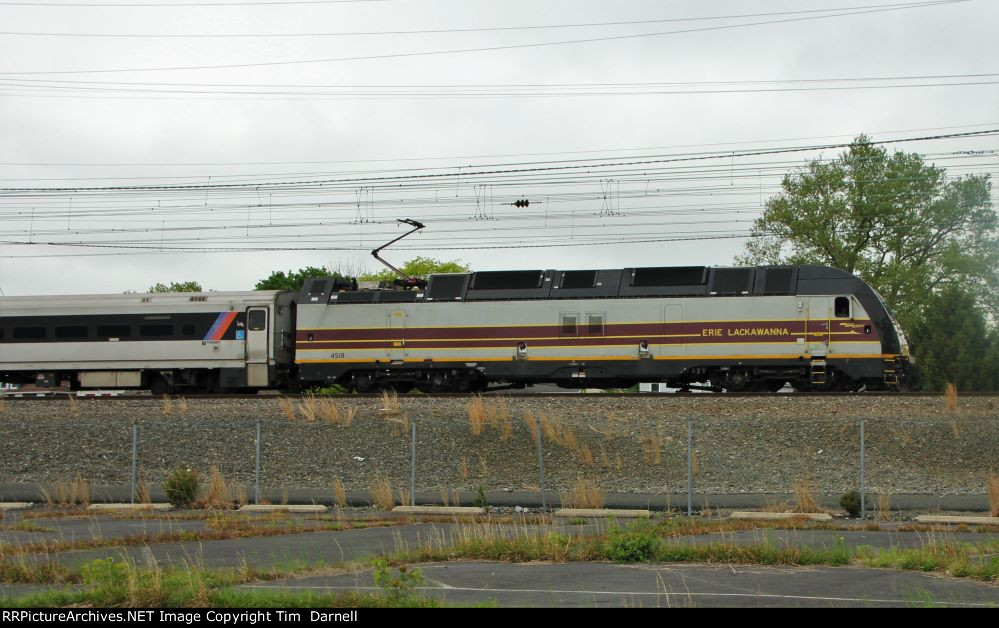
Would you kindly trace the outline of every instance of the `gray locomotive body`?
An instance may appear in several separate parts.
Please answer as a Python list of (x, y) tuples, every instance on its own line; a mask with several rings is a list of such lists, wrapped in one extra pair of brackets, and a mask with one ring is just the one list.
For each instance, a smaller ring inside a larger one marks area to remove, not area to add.
[(258, 291), (254, 292), (227, 292), (20, 297), (0, 297), (0, 381), (49, 387), (69, 385), (73, 388), (149, 389), (158, 394), (185, 390), (210, 391), (256, 389), (292, 385), (294, 312), (294, 295), (288, 292)]
[(630, 386), (638, 382), (663, 382), (681, 389), (703, 381), (716, 390), (774, 391), (790, 381), (799, 390), (893, 389), (904, 385), (910, 372), (908, 348), (904, 335), (880, 298), (866, 283), (848, 273), (822, 266), (776, 267), (746, 268), (669, 267), (579, 271), (506, 271), (432, 276), (425, 290), (339, 291), (331, 280), (308, 280), (299, 296), (296, 355), (301, 380), (310, 384), (338, 383), (362, 392), (390, 386), (401, 392), (415, 386), (428, 391), (475, 391), (497, 381), (519, 386), (545, 382), (573, 388)]

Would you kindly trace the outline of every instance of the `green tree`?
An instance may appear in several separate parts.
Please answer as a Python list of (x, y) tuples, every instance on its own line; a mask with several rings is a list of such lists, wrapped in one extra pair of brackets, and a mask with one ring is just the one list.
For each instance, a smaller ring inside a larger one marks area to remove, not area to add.
[(974, 296), (957, 286), (947, 286), (927, 299), (922, 319), (910, 328), (912, 346), (921, 378), (921, 388), (925, 390), (943, 391), (947, 383), (954, 383), (959, 390), (992, 390), (995, 384), (995, 372), (989, 362), (996, 359), (991, 346), (985, 318), (979, 308)]
[(273, 271), (270, 276), (257, 282), (254, 289), (257, 290), (284, 290), (299, 291), (307, 278), (334, 277), (341, 277), (338, 273), (334, 272), (322, 267), (310, 267), (302, 268), (296, 271), (290, 270), (286, 273), (282, 271)]
[(994, 391), (999, 390), (999, 329), (993, 328), (989, 335), (984, 370), (990, 383), (986, 389)]
[(168, 284), (158, 283), (148, 289), (148, 293), (161, 293), (184, 292), (203, 292), (202, 286), (197, 281), (187, 281), (185, 282), (172, 282)]
[(747, 245), (745, 254), (737, 258), (737, 264), (815, 263), (833, 266), (859, 275), (878, 290), (906, 328), (916, 323), (931, 295), (950, 285), (963, 286), (993, 319), (999, 299), (999, 238), (996, 215), (992, 210), (989, 198), (991, 184), (988, 175), (948, 178), (943, 169), (925, 163), (919, 154), (891, 153), (862, 135), (838, 158), (829, 162), (817, 161), (784, 177), (780, 194), (768, 200), (763, 215), (753, 223), (753, 238)]
[[(427, 257), (416, 257), (404, 263), (400, 268), (405, 274), (415, 278), (426, 279), (432, 274), (439, 273), (460, 273), (469, 271), (469, 266), (462, 264), (458, 261), (442, 261)], [(371, 281), (390, 281), (399, 277), (395, 273), (387, 269), (376, 273), (370, 273), (360, 276), (358, 280)]]

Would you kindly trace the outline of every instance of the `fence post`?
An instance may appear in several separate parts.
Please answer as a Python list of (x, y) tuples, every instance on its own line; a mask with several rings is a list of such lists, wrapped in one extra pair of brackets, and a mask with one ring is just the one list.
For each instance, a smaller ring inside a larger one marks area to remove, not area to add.
[(693, 452), (692, 448), (693, 436), (693, 419), (688, 417), (687, 451), (687, 516), (692, 518), (692, 503), (693, 481)]
[(537, 431), (537, 444), (539, 467), (540, 491), (541, 495), (542, 509), (546, 510), (547, 508), (544, 477), (545, 479), (544, 466), (542, 434), (541, 426), (538, 424)]
[(138, 430), (138, 425), (133, 422), (132, 439), (131, 482), (131, 504), (135, 503), (137, 476), (137, 452)]
[(260, 469), (261, 435), (261, 423), (259, 418), (256, 422), (255, 457), (255, 481), (254, 504), (260, 504)]
[(861, 509), (861, 519), (865, 521), (866, 517), (865, 465), (865, 420), (863, 416), (860, 419), (860, 487)]
[(411, 424), (411, 458), (410, 505), (415, 506), (416, 504), (415, 495), (416, 473), (416, 422), (414, 419)]

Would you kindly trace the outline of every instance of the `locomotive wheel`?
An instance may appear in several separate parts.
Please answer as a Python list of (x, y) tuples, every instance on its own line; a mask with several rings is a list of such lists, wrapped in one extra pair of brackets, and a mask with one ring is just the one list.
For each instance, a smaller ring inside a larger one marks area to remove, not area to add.
[(170, 394), (172, 391), (172, 386), (164, 377), (156, 375), (150, 382), (150, 391), (152, 395), (159, 396)]
[(450, 372), (444, 371), (443, 372), (433, 373), (430, 377), (430, 388), (431, 392), (440, 393), (449, 392), (453, 389), (454, 383), (453, 378)]
[(351, 388), (355, 391), (362, 394), (371, 392), (375, 389), (375, 384), (374, 380), (370, 374), (365, 372), (354, 373), (351, 379)]

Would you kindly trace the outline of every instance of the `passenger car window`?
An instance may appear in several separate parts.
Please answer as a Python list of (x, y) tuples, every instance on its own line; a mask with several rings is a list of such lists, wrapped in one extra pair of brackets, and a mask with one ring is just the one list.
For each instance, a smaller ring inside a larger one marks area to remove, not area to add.
[(131, 336), (131, 328), (127, 325), (102, 325), (97, 327), (97, 337), (120, 338), (126, 338)]
[(84, 338), (88, 336), (88, 326), (57, 326), (55, 329), (55, 338)]
[(13, 330), (13, 338), (18, 339), (40, 339), (46, 337), (46, 329), (43, 327), (15, 327)]
[(149, 325), (144, 325), (140, 326), (140, 336), (147, 337), (167, 337), (173, 335), (173, 324), (151, 324)]
[(266, 323), (267, 319), (265, 310), (250, 310), (248, 318), (248, 326), (250, 331), (261, 331), (266, 329)]

